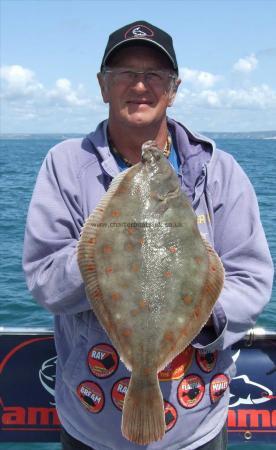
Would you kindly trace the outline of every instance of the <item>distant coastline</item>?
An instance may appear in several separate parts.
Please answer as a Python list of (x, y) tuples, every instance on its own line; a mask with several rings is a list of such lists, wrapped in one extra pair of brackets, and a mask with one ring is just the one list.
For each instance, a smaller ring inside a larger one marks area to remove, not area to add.
[(265, 131), (243, 132), (210, 132), (206, 131), (201, 133), (213, 139), (254, 139), (254, 140), (258, 139), (263, 140), (263, 139), (268, 140), (275, 140), (276, 138), (276, 132), (275, 130), (271, 130), (269, 131)]
[[(270, 131), (238, 132), (219, 132), (203, 131), (199, 133), (213, 139), (255, 139), (276, 140), (276, 130), (268, 130)], [(26, 140), (49, 139), (53, 139), (62, 140), (66, 139), (83, 137), (87, 133), (69, 133), (63, 132), (65, 133), (0, 133), (0, 140), (10, 139), (11, 140)]]

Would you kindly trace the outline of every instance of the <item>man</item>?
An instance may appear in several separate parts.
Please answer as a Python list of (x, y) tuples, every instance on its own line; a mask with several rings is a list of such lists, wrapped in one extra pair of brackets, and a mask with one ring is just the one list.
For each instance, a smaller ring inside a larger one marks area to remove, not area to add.
[(124, 439), (121, 433), (121, 409), (130, 374), (120, 361), (116, 350), (99, 324), (89, 306), (76, 259), (76, 248), (82, 225), (97, 205), (115, 176), (122, 170), (140, 160), (142, 143), (150, 139), (155, 139), (160, 150), (164, 152), (178, 174), (182, 190), (186, 193), (198, 217), (198, 229), (212, 244), (222, 260), (226, 275), (224, 288), (215, 306), (210, 320), (190, 346), (160, 374), (160, 383), (164, 398), (166, 425), (166, 436), (160, 441), (149, 444), (146, 448), (163, 450), (196, 449), (213, 450), (226, 448), (227, 442), (226, 429), (229, 383), (235, 372), (230, 348), (254, 323), (270, 297), (272, 281), (272, 263), (261, 223), (255, 194), (247, 177), (231, 156), (217, 149), (211, 140), (191, 132), (181, 124), (166, 117), (167, 108), (172, 104), (180, 82), (177, 63), (171, 36), (143, 20), (125, 26), (110, 35), (98, 76), (104, 102), (109, 103), (109, 118), (83, 140), (72, 139), (55, 146), (47, 155), (40, 171), (30, 206), (26, 229), (23, 264), (29, 289), (37, 300), (55, 315), (55, 338), (58, 357), (56, 381), (56, 405), (63, 429), (62, 436), (63, 449), (127, 450), (142, 448)]

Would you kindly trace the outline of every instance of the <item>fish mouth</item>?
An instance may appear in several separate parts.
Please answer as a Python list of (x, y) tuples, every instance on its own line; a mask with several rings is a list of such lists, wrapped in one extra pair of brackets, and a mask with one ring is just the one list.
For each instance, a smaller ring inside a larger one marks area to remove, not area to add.
[(161, 158), (162, 154), (157, 146), (156, 142), (154, 140), (150, 140), (143, 143), (142, 148), (142, 156), (141, 160), (144, 164), (147, 163), (153, 163), (157, 161)]

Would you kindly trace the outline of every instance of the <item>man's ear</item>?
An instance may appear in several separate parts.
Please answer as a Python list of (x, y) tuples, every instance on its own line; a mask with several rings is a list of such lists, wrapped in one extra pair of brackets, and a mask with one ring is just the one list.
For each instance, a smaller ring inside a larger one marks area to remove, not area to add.
[(168, 105), (169, 107), (173, 105), (174, 100), (179, 86), (181, 83), (181, 79), (177, 79), (174, 84), (174, 85), (171, 89), (171, 91), (169, 97), (169, 103)]
[(98, 80), (100, 87), (102, 96), (104, 103), (108, 103), (109, 102), (108, 89), (107, 82), (105, 77), (100, 71), (97, 75)]

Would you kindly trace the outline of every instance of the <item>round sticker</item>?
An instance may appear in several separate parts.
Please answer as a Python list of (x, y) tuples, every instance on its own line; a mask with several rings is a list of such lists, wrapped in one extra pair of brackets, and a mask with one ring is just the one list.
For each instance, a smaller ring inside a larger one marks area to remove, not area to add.
[(167, 432), (171, 430), (174, 426), (177, 420), (178, 416), (176, 408), (170, 403), (164, 400), (164, 405), (165, 421), (166, 427), (165, 432)]
[(166, 366), (158, 375), (159, 381), (166, 381), (177, 380), (183, 377), (189, 368), (193, 358), (194, 350), (191, 345), (189, 346), (183, 351)]
[(184, 407), (189, 409), (193, 408), (198, 405), (200, 401), (201, 401), (205, 391), (205, 385), (201, 377), (195, 374), (190, 374), (184, 378), (179, 384), (177, 394), (180, 405)]
[(210, 396), (212, 403), (216, 402), (223, 396), (229, 385), (229, 381), (228, 377), (224, 374), (216, 374), (212, 379), (210, 383)]
[(196, 353), (196, 360), (198, 365), (203, 372), (208, 373), (212, 371), (215, 367), (217, 360), (217, 356), (218, 352), (217, 351), (211, 352), (205, 352), (201, 350), (197, 350)]
[(119, 362), (119, 358), (115, 348), (108, 344), (100, 343), (102, 344), (98, 344), (91, 348), (88, 354), (88, 365), (92, 374), (98, 378), (106, 378), (110, 376), (117, 370)]
[(104, 398), (104, 394), (102, 390), (96, 383), (89, 381), (84, 381), (78, 386), (77, 391), (77, 395), (82, 403), (90, 412), (95, 413), (99, 413), (103, 409), (105, 400)]
[(115, 383), (114, 384), (112, 388), (111, 395), (112, 401), (116, 408), (122, 411), (123, 407), (124, 399), (128, 389), (128, 385), (130, 380), (130, 378), (124, 378), (119, 380)]

